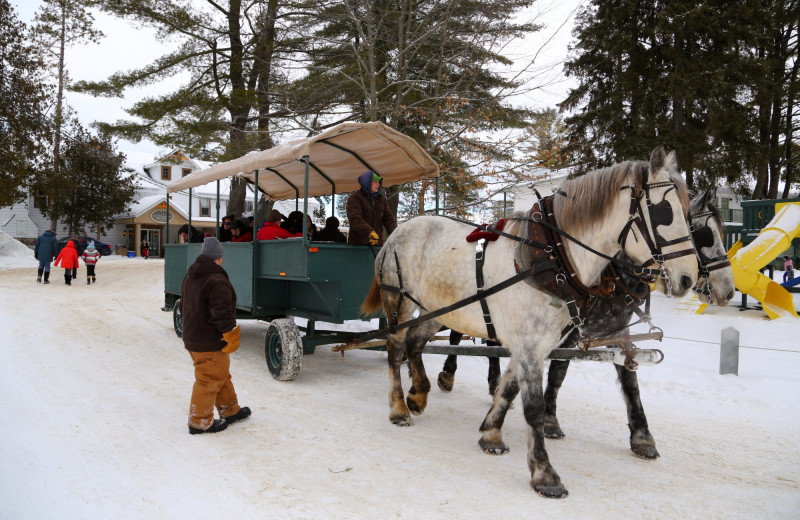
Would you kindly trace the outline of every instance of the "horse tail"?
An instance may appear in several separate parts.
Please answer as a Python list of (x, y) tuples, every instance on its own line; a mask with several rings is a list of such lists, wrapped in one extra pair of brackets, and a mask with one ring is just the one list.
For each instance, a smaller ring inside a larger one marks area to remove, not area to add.
[(360, 308), (361, 315), (368, 317), (376, 314), (382, 308), (381, 291), (377, 278), (373, 277), (371, 285), (365, 299)]

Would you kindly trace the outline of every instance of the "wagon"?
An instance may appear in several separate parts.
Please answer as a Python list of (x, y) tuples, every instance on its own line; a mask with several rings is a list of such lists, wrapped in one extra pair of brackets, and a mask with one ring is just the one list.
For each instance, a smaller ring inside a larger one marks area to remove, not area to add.
[[(374, 261), (378, 247), (361, 246), (309, 241), (304, 218), (303, 237), (244, 243), (225, 243), (225, 268), (237, 295), (237, 319), (257, 319), (269, 322), (264, 348), (267, 367), (275, 379), (292, 380), (298, 375), (303, 355), (313, 354), (317, 346), (333, 344), (336, 350), (355, 348), (384, 349), (382, 341), (357, 343), (362, 332), (318, 329), (317, 323), (340, 324), (350, 320), (361, 320), (359, 309), (374, 276)], [(190, 198), (192, 188), (230, 177), (238, 177), (255, 186), (254, 223), (261, 223), (258, 206), (259, 191), (272, 200), (297, 200), (307, 215), (309, 197), (331, 195), (334, 208), (336, 195), (360, 189), (356, 177), (368, 169), (384, 177), (384, 187), (426, 179), (438, 179), (438, 165), (413, 139), (379, 122), (365, 123), (344, 123), (316, 136), (294, 141), (192, 173), (170, 184), (167, 193), (188, 189)], [(173, 311), (173, 323), (178, 336), (183, 332), (179, 301), (184, 275), (200, 252), (201, 244), (191, 243), (183, 244), (167, 243), (164, 248), (165, 266), (165, 311)], [(432, 345), (425, 348), (427, 353), (508, 356), (508, 350), (501, 347)], [(574, 348), (568, 357), (615, 361), (614, 351), (581, 353)], [(306, 318), (305, 327), (298, 326), (293, 317)], [(648, 359), (637, 357), (637, 361), (648, 364)], [(553, 357), (566, 357), (563, 353), (554, 352)], [(380, 318), (381, 327), (386, 319)]]

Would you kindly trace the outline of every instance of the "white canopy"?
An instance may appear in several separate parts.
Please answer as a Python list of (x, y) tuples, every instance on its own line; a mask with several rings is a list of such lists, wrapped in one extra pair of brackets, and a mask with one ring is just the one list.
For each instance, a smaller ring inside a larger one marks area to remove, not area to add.
[(438, 166), (423, 148), (411, 138), (379, 122), (364, 123), (343, 123), (316, 136), (292, 141), (265, 151), (252, 152), (240, 158), (215, 165), (208, 169), (196, 171), (170, 184), (167, 189), (168, 193), (206, 184), (213, 181), (238, 175), (255, 182), (254, 170), (259, 170), (259, 186), (273, 201), (304, 196), (305, 163), (302, 158), (309, 156), (309, 171), (308, 194), (312, 196), (351, 192), (360, 189), (357, 179), (359, 175), (370, 169), (384, 177), (383, 186), (390, 186), (427, 178), (439, 177)]

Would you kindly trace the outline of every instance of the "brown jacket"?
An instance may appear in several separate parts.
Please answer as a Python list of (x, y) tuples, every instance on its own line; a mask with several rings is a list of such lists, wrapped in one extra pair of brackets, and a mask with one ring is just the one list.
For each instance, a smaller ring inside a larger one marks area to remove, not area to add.
[(222, 338), (222, 334), (231, 330), (236, 326), (236, 294), (225, 270), (208, 257), (200, 254), (189, 268), (183, 282), (180, 299), (183, 326), (182, 339), (187, 350), (198, 352), (208, 352), (219, 351), (227, 344)]
[(374, 198), (370, 197), (365, 191), (360, 190), (350, 195), (347, 204), (347, 213), (350, 229), (347, 243), (351, 245), (369, 245), (368, 237), (371, 231), (375, 231), (382, 238), (384, 226), (389, 236), (397, 227), (397, 223), (386, 198), (380, 195)]

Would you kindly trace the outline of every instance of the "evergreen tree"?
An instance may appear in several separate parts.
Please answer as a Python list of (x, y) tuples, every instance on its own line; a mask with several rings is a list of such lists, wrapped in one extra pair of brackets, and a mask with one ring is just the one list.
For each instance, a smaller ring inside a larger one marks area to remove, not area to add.
[(559, 106), (574, 113), (566, 119), (569, 129), (569, 149), (578, 154), (587, 168), (603, 166), (622, 160), (645, 157), (660, 143), (677, 150), (679, 163), (690, 186), (716, 185), (723, 180), (739, 188), (756, 178), (755, 197), (776, 196), (780, 166), (790, 167), (793, 124), (790, 93), (796, 91), (796, 77), (789, 72), (796, 67), (798, 8), (797, 0), (724, 2), (691, 0), (660, 1), (596, 0), (577, 17), (575, 53), (565, 64), (565, 71), (578, 79), (579, 84)]
[(41, 76), (42, 61), (35, 48), (28, 44), (30, 38), (25, 26), (18, 19), (8, 0), (0, 0), (0, 101), (0, 180), (0, 207), (9, 206), (24, 199), (35, 171), (45, 167), (43, 159), (50, 128), (45, 113), (49, 97), (49, 90)]
[(49, 179), (49, 189), (55, 195), (42, 210), (46, 216), (57, 214), (68, 227), (71, 233), (88, 228), (99, 233), (115, 224), (117, 215), (126, 211), (135, 194), (135, 188), (131, 177), (127, 175), (123, 165), (125, 160), (124, 154), (116, 152), (110, 139), (102, 136), (95, 136), (81, 127), (79, 123), (73, 121), (69, 133), (65, 133), (65, 144), (61, 158), (60, 173), (58, 179)]
[[(87, 9), (87, 0), (43, 0), (41, 5), (35, 16), (35, 30), (38, 43), (46, 50), (47, 64), (51, 69), (55, 69), (56, 90), (55, 109), (53, 116), (53, 152), (51, 165), (52, 169), (51, 175), (57, 179), (60, 174), (62, 135), (62, 128), (67, 115), (64, 99), (64, 90), (68, 87), (69, 79), (66, 67), (66, 53), (69, 46), (91, 42), (96, 43), (103, 36), (102, 32), (94, 28), (93, 16)], [(60, 215), (54, 212), (51, 225), (54, 230)], [(55, 193), (47, 193), (48, 197), (53, 198)]]
[[(297, 92), (313, 91), (323, 84), (326, 93), (318, 98), (318, 113), (326, 114), (322, 127), (347, 119), (362, 121), (381, 121), (416, 139), (439, 163), (444, 185), (459, 187), (450, 193), (451, 198), (467, 203), (475, 196), (474, 189), (481, 184), (473, 178), (481, 174), (497, 174), (493, 165), (516, 160), (510, 139), (500, 138), (500, 131), (527, 127), (529, 112), (511, 104), (508, 99), (523, 87), (524, 70), (514, 79), (497, 70), (512, 63), (502, 52), (504, 43), (538, 29), (534, 24), (515, 22), (521, 10), (533, 2), (525, 0), (501, 0), (490, 2), (471, 2), (455, 0), (398, 0), (390, 2), (345, 0), (319, 2), (319, 10), (305, 20), (309, 28), (315, 29), (309, 54), (312, 61), (308, 74), (296, 83)], [(422, 211), (427, 184), (401, 196), (395, 190), (387, 190), (387, 197), (396, 210), (402, 199), (409, 199), (405, 211), (415, 206), (417, 211)]]
[[(101, 130), (134, 141), (148, 138), (160, 145), (176, 146), (190, 154), (208, 161), (225, 160), (238, 157), (252, 150), (272, 146), (276, 112), (281, 113), (286, 93), (280, 85), (286, 81), (278, 64), (293, 42), (285, 40), (278, 30), (281, 11), (288, 3), (275, 0), (231, 1), (224, 5), (210, 0), (187, 4), (176, 0), (153, 2), (146, 0), (98, 0), (99, 7), (110, 13), (155, 29), (160, 39), (179, 44), (176, 49), (143, 68), (117, 73), (103, 82), (81, 82), (75, 86), (75, 90), (99, 96), (121, 96), (125, 89), (150, 84), (189, 71), (189, 80), (173, 92), (136, 102), (127, 112), (136, 119), (100, 126)], [(245, 184), (235, 178), (231, 184), (230, 210), (239, 217), (244, 209)]]

